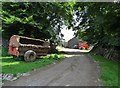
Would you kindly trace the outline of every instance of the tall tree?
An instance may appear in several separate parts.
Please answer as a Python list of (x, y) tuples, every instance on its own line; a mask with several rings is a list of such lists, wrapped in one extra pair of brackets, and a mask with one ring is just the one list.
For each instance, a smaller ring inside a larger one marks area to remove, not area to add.
[[(120, 22), (120, 8), (119, 10), (120, 6), (120, 3), (116, 2), (116, 3), (109, 2), (111, 3), (101, 3), (103, 2), (99, 3), (95, 2), (96, 3), (91, 2), (93, 3), (78, 3), (75, 5), (77, 18), (75, 19), (80, 20), (79, 25), (73, 29), (77, 30), (76, 36), (77, 34), (80, 37), (84, 37), (82, 38), (91, 42), (91, 43), (93, 42), (97, 42), (108, 45), (119, 46), (120, 44), (120, 35), (119, 37), (120, 33), (119, 31), (120, 25), (119, 26)], [(82, 9), (79, 9), (80, 8)]]
[(69, 21), (68, 20), (72, 18), (73, 5), (76, 3), (72, 2), (38, 2), (3, 2), (2, 5), (2, 15), (1, 20), (2, 18), (2, 23), (3, 37), (9, 38), (11, 35), (16, 34), (23, 35), (25, 36), (38, 38), (43, 39), (52, 39), (57, 41), (57, 35), (61, 35), (61, 29), (63, 24), (66, 23), (68, 25), (69, 25)]
[(115, 59), (119, 60), (120, 54), (119, 56), (120, 50), (120, 17), (120, 3), (118, 2), (109, 2), (105, 3), (101, 2), (91, 2), (89, 3), (75, 3), (77, 4), (73, 7), (75, 8), (76, 19), (74, 19), (73, 23), (78, 25), (73, 27), (76, 32), (76, 36), (83, 39), (84, 40), (89, 42), (90, 43), (98, 43), (96, 50), (94, 47), (95, 53), (102, 55), (107, 58), (115, 60), (113, 59)]

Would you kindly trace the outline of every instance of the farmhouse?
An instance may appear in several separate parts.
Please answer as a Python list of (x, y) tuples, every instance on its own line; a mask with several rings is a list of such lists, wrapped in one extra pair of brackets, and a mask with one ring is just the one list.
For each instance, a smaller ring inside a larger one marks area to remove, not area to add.
[(78, 44), (79, 40), (77, 37), (74, 37), (68, 41), (68, 48), (74, 48), (74, 46)]

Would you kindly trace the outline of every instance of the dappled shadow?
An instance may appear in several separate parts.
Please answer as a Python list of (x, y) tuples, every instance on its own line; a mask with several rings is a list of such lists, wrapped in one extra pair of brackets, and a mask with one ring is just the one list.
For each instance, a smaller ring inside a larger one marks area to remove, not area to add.
[(10, 60), (6, 60), (8, 59), (1, 61), (3, 62), (2, 71), (4, 73), (12, 73), (16, 74), (17, 73), (21, 73), (29, 71), (34, 69), (35, 68), (40, 67), (44, 65), (44, 62), (49, 62), (47, 60), (43, 61), (45, 60), (40, 60), (38, 59), (32, 62), (27, 62), (20, 60), (22, 61), (18, 60), (14, 60), (13, 58)]
[[(5, 62), (9, 63), (14, 62), (18, 62), (18, 61), (22, 62), (26, 62), (24, 61), (24, 57), (16, 57), (11, 56), (7, 57), (1, 57), (2, 62), (4, 63)], [(40, 56), (35, 59), (37, 60), (42, 59), (44, 58)]]
[(40, 67), (47, 65), (54, 62), (54, 61), (58, 61), (61, 60), (61, 56), (59, 54), (59, 56), (56, 54), (53, 55), (43, 56), (38, 57), (35, 61), (29, 62), (25, 62), (24, 60), (20, 60), (17, 58), (11, 58), (13, 57), (9, 58), (2, 58), (2, 73), (14, 73), (12, 74), (27, 72)]
[(9, 57), (1, 57), (2, 59), (2, 63), (6, 62), (9, 63), (13, 62), (22, 61), (22, 58), (14, 58), (11, 56)]

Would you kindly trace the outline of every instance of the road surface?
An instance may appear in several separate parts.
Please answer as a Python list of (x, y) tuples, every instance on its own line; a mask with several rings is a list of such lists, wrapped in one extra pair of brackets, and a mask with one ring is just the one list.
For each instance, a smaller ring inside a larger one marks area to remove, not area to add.
[(89, 46), (89, 49), (87, 50), (74, 49), (66, 48), (57, 46), (59, 47), (56, 48), (60, 51), (69, 53), (73, 52), (71, 53), (78, 53), (76, 54), (81, 53), (87, 53), (91, 51), (93, 49), (94, 45)]
[(10, 82), (11, 81), (6, 81), (3, 86), (99, 86), (100, 84), (99, 80), (98, 82), (99, 73), (96, 63), (90, 58), (84, 54), (80, 54), (78, 55), (74, 55), (67, 57), (62, 61), (58, 63), (49, 65), (40, 69), (35, 70), (37, 71), (32, 71), (29, 76), (21, 77), (18, 79), (14, 81)]

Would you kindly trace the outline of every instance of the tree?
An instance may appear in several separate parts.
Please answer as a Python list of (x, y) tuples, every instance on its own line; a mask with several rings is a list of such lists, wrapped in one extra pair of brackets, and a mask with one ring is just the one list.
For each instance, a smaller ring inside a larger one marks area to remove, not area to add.
[[(120, 8), (120, 3), (118, 2), (111, 2), (105, 3), (101, 2), (90, 2), (88, 3), (76, 3), (74, 7), (75, 9), (75, 15), (77, 16), (76, 19), (74, 19), (73, 23), (78, 25), (72, 28), (78, 32), (76, 32), (76, 36), (78, 36), (84, 40), (89, 42), (90, 43), (94, 43), (98, 42), (98, 46), (102, 47), (102, 48), (98, 48), (99, 53), (104, 53), (103, 57), (104, 56), (108, 58), (110, 58), (115, 55), (114, 50), (118, 50), (117, 51), (119, 57), (120, 43), (120, 31), (119, 33), (120, 25)], [(104, 48), (106, 48), (106, 51), (105, 49), (103, 50), (101, 49)]]
[(2, 22), (2, 26), (3, 36), (4, 38), (8, 38), (12, 35), (14, 34), (21, 35), (25, 36), (38, 38), (43, 39), (54, 39), (53, 42), (54, 40), (58, 41), (58, 38), (57, 40), (56, 36), (61, 34), (61, 29), (63, 24), (65, 23), (69, 25), (69, 19), (73, 18), (72, 17), (73, 5), (76, 3), (72, 2), (38, 2), (3, 2), (2, 9), (2, 18), (1, 16)]
[[(75, 7), (77, 7), (76, 12), (77, 18), (78, 20), (82, 18), (81, 22), (78, 24), (80, 25), (78, 25), (76, 30), (79, 30), (76, 32), (80, 32), (78, 31), (81, 30), (85, 31), (83, 35), (87, 36), (89, 38), (85, 38), (90, 41), (92, 41), (90, 42), (96, 41), (109, 45), (119, 46), (119, 42), (118, 40), (120, 39), (119, 36), (120, 35), (119, 32), (120, 24), (119, 26), (120, 20), (119, 22), (120, 17), (119, 12), (120, 14), (120, 3), (99, 3), (95, 2), (97, 3), (77, 3)], [(81, 8), (81, 10), (78, 10), (78, 8)], [(78, 34), (79, 34), (79, 33), (75, 33)], [(81, 37), (83, 37), (82, 35)]]

